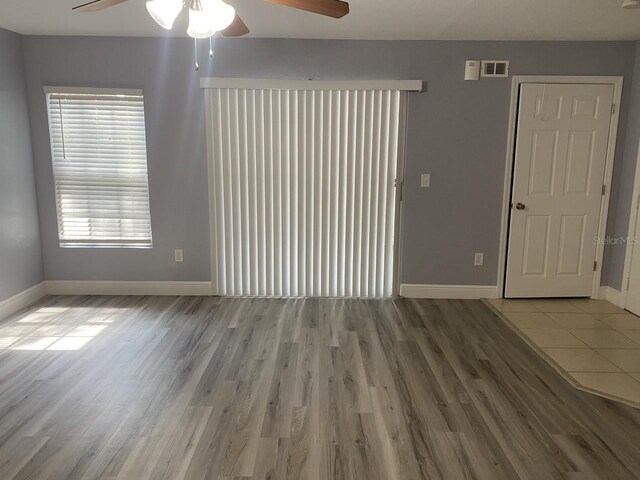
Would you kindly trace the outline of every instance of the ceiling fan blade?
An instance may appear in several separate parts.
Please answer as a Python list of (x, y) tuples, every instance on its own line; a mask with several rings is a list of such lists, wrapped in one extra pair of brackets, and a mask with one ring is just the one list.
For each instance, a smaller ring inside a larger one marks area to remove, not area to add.
[(341, 18), (349, 13), (349, 5), (347, 2), (339, 0), (266, 0), (266, 1), (315, 13), (335, 18)]
[(73, 7), (72, 10), (82, 12), (90, 12), (99, 11), (121, 3), (128, 1), (129, 0), (92, 0), (92, 1)]
[(236, 12), (236, 15), (232, 23), (225, 29), (221, 31), (222, 35), (226, 37), (239, 37), (245, 35), (249, 33), (249, 29)]

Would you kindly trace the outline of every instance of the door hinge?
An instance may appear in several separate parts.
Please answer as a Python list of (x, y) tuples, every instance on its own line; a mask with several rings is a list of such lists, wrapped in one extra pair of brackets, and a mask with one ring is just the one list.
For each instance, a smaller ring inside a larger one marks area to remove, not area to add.
[(606, 193), (606, 185), (602, 184), (604, 185), (602, 185), (601, 194), (604, 196)]
[(628, 291), (630, 286), (630, 277), (627, 278), (626, 286), (626, 290)]
[(598, 260), (594, 261), (593, 270), (594, 271), (598, 270), (597, 269), (597, 261)]
[(611, 115), (614, 115), (616, 110), (616, 104), (614, 104), (616, 103), (612, 104), (611, 111)]

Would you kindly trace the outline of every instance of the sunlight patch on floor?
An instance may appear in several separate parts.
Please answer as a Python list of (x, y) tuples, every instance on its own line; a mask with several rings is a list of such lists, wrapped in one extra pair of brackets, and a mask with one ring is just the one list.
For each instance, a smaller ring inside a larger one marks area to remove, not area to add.
[(31, 351), (76, 351), (81, 349), (102, 332), (114, 321), (114, 313), (122, 309), (116, 308), (106, 308), (98, 313), (89, 308), (77, 307), (43, 307), (11, 323), (0, 325), (0, 350)]

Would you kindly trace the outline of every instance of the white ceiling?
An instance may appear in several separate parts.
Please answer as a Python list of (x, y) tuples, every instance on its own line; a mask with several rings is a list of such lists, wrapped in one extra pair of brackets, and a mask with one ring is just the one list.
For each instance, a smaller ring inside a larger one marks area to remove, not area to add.
[[(621, 0), (350, 0), (351, 13), (340, 21), (257, 0), (230, 0), (255, 37), (369, 39), (541, 40), (640, 40), (640, 10), (624, 10), (620, 8)], [(127, 36), (162, 36), (168, 34), (154, 23), (147, 14), (143, 0), (132, 0), (97, 13), (80, 13), (71, 11), (71, 7), (88, 0), (0, 0), (0, 27), (24, 34)], [(171, 34), (183, 36), (186, 29), (186, 15), (184, 11)]]

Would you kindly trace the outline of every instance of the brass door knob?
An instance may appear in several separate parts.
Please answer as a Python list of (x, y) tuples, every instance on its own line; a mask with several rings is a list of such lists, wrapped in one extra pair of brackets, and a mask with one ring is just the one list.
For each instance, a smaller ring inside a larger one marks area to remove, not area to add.
[(526, 206), (522, 203), (518, 202), (515, 207), (518, 210), (525, 210)]

